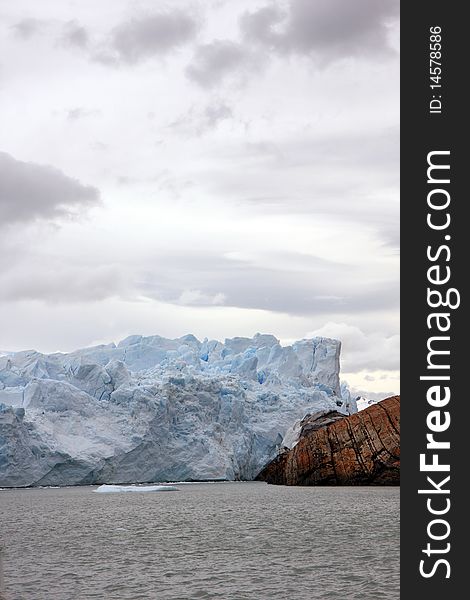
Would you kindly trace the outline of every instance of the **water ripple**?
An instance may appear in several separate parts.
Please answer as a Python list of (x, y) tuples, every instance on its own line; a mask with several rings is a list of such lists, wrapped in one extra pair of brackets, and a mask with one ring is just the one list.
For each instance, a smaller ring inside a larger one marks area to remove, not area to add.
[(5, 590), (1, 600), (193, 600), (217, 599), (230, 600), (343, 600), (394, 600), (399, 598), (399, 490), (391, 488), (297, 488), (270, 486), (260, 483), (236, 483), (232, 484), (200, 484), (180, 486), (179, 491), (169, 494), (94, 494), (91, 488), (13, 490), (1, 492), (0, 532), (3, 548)]

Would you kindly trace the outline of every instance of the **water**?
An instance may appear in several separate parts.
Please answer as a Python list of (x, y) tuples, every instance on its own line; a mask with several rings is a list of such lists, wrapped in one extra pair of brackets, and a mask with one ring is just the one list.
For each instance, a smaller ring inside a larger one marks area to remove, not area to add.
[(136, 600), (140, 599), (163, 600), (221, 599), (230, 600), (399, 599), (399, 490), (395, 488), (313, 488), (269, 486), (263, 483), (180, 484), (177, 492), (109, 494), (95, 494), (92, 487), (0, 491), (0, 534), (3, 546), (5, 600)]

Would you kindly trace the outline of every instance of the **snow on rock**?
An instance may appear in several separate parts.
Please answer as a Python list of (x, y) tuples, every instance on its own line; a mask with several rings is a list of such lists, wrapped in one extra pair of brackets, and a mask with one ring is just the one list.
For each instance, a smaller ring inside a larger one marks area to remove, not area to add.
[(281, 448), (291, 449), (297, 444), (299, 440), (302, 427), (301, 424), (301, 420), (297, 420), (287, 431), (284, 436), (281, 444)]
[(117, 344), (101, 345), (68, 353), (42, 354), (32, 350), (0, 356), (0, 486), (59, 485), (114, 483), (139, 483), (182, 480), (251, 480), (277, 452), (289, 427), (308, 413), (336, 410), (346, 413), (356, 412), (355, 404), (340, 385), (339, 374), (340, 342), (326, 338), (308, 339), (283, 347), (274, 336), (257, 334), (252, 338), (238, 337), (221, 342), (213, 340), (200, 341), (191, 334), (174, 340), (155, 336), (131, 336)]
[(293, 426), (288, 429), (282, 441), (281, 446), (281, 451), (294, 448), (297, 444), (301, 436), (305, 420), (308, 419), (312, 421), (320, 419), (331, 413), (331, 410), (320, 410), (315, 412), (312, 414), (307, 414), (301, 419), (295, 422)]
[(375, 399), (368, 399), (361, 395), (356, 398), (356, 403), (358, 412), (359, 411), (361, 411), (379, 402), (381, 400)]
[(350, 388), (347, 382), (342, 381), (340, 386), (341, 388), (341, 395), (347, 409), (350, 414), (363, 410), (389, 397), (395, 396), (397, 393), (392, 391), (377, 393), (378, 392), (362, 391)]
[(139, 486), (135, 485), (131, 486), (113, 485), (108, 485), (104, 484), (97, 488), (94, 492), (99, 493), (124, 493), (135, 492), (139, 493), (146, 492), (157, 492), (178, 491), (178, 488), (173, 486), (158, 485), (146, 486)]

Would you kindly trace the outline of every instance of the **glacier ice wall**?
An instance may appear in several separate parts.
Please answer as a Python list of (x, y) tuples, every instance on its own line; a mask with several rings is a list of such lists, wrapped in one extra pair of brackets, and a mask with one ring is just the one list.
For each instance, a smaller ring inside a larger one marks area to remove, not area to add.
[(288, 428), (305, 414), (325, 410), (356, 411), (347, 393), (343, 398), (339, 380), (340, 341), (324, 338), (302, 340), (283, 347), (274, 336), (258, 334), (251, 338), (200, 341), (191, 334), (172, 340), (157, 336), (131, 336), (117, 344), (101, 345), (67, 353), (44, 354), (34, 351), (10, 353), (0, 357), (0, 486), (63, 485), (221, 479), (252, 479), (276, 453)]

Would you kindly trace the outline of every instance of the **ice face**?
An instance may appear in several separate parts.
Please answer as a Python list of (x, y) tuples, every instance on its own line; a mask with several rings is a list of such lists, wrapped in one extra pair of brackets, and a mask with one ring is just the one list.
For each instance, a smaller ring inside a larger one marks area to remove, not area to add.
[(0, 356), (0, 467), (0, 486), (51, 485), (199, 480), (252, 479), (275, 454), (289, 428), (306, 414), (326, 410), (354, 411), (355, 407), (339, 381), (340, 342), (325, 338), (307, 339), (283, 347), (274, 336), (258, 334), (252, 338), (233, 338), (222, 342), (205, 339), (202, 343), (190, 334), (177, 339), (133, 335), (120, 342), (83, 349), (67, 354), (43, 354), (33, 350)]
[(357, 399), (352, 394), (350, 390), (347, 382), (342, 381), (340, 387), (341, 394), (344, 404), (344, 406), (349, 414), (352, 414), (360, 410), (358, 406)]

